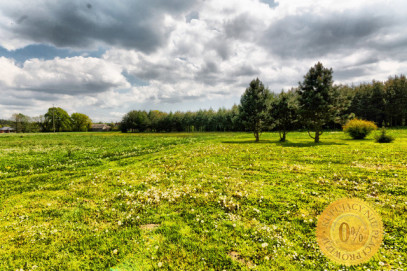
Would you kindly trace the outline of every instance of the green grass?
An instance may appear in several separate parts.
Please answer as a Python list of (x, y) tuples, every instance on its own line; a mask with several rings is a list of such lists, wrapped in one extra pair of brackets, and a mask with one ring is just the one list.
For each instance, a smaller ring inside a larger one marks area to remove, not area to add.
[[(360, 270), (401, 270), (407, 266), (406, 212), (407, 208), (407, 130), (388, 130), (397, 140), (390, 144), (377, 144), (370, 138), (363, 140), (351, 140), (341, 132), (323, 133), (320, 144), (314, 144), (306, 133), (289, 133), (287, 143), (278, 143), (278, 133), (263, 133), (260, 143), (255, 143), (251, 133), (138, 134), (94, 133), (28, 134), (0, 135), (0, 270), (197, 270)], [(366, 200), (382, 217), (385, 231), (383, 243), (379, 251), (368, 263), (348, 268), (331, 263), (321, 253), (316, 242), (315, 231), (318, 216), (332, 201), (345, 197), (356, 197)]]

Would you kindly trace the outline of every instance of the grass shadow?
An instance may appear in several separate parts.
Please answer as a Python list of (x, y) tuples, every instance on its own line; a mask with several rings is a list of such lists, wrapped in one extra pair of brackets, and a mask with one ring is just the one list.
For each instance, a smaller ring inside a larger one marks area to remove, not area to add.
[(254, 140), (244, 140), (242, 141), (223, 141), (220, 143), (233, 144), (267, 144), (276, 143), (276, 141), (274, 140), (260, 140), (257, 142)]
[(233, 144), (275, 144), (284, 147), (307, 147), (320, 146), (341, 145), (349, 145), (345, 143), (331, 142), (323, 142), (315, 143), (311, 141), (309, 142), (298, 142), (298, 143), (287, 141), (283, 142), (274, 140), (261, 140), (257, 142), (254, 140), (246, 140), (242, 141), (223, 141), (220, 143)]
[(297, 142), (299, 143), (289, 142), (290, 141), (283, 142), (277, 141), (276, 144), (283, 147), (305, 147), (322, 146), (341, 145), (347, 145), (349, 144), (334, 142), (322, 142), (316, 143), (311, 141), (309, 142)]

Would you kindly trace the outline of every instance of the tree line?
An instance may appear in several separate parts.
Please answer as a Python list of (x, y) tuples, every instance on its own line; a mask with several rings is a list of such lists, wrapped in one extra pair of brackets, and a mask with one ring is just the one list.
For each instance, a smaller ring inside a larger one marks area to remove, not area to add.
[(373, 81), (356, 86), (352, 85), (333, 85), (333, 70), (326, 68), (319, 61), (304, 76), (304, 80), (296, 87), (278, 94), (272, 93), (258, 78), (251, 81), (248, 87), (241, 97), (240, 104), (229, 109), (221, 108), (216, 111), (212, 109), (193, 112), (174, 112), (167, 113), (155, 110), (149, 111), (134, 110), (127, 113), (122, 119), (120, 127), (122, 132), (167, 132), (176, 131), (180, 132), (205, 131), (249, 131), (253, 132), (257, 142), (262, 131), (279, 130), (281, 140), (285, 141), (287, 133), (292, 130), (305, 129), (317, 143), (324, 129), (339, 129), (348, 121), (356, 117), (367, 120), (373, 121), (379, 126), (405, 126), (407, 115), (407, 83), (405, 75), (390, 77), (384, 82)]
[(47, 132), (82, 131), (87, 131), (91, 128), (92, 122), (90, 118), (86, 115), (81, 113), (73, 113), (70, 115), (63, 109), (59, 107), (52, 107), (43, 115), (35, 117), (30, 117), (21, 113), (16, 113), (12, 115), (11, 120), (0, 120), (0, 125), (13, 127), (17, 133), (38, 132)]

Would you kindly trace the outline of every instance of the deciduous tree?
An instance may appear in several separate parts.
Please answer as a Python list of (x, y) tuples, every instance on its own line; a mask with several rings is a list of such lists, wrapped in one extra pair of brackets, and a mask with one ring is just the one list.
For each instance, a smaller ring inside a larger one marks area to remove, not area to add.
[(55, 131), (59, 132), (64, 131), (71, 131), (72, 127), (71, 119), (68, 113), (63, 109), (59, 107), (53, 107), (48, 109), (48, 112), (44, 115), (45, 119), (46, 127), (47, 131), (54, 131), (55, 127)]
[(81, 113), (72, 113), (71, 116), (72, 130), (75, 131), (87, 131), (91, 128), (92, 122), (90, 118), (86, 115)]

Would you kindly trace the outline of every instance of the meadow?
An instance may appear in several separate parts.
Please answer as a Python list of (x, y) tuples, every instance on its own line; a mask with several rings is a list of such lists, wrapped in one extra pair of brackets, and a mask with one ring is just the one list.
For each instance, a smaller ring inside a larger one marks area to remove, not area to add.
[[(397, 140), (390, 144), (376, 144), (371, 136), (364, 140), (352, 140), (342, 132), (324, 132), (318, 145), (304, 132), (288, 133), (288, 142), (279, 143), (277, 133), (263, 133), (260, 142), (255, 143), (252, 133), (180, 133), (158, 134), (84, 133), (32, 134), (0, 134), (0, 270), (251, 270), (404, 270), (407, 266), (407, 187), (407, 130), (388, 130)], [(383, 243), (378, 253), (367, 263), (353, 267), (340, 266), (329, 261), (319, 250), (315, 235), (318, 216), (331, 202), (344, 197), (356, 197), (365, 200), (382, 216), (384, 229)]]

